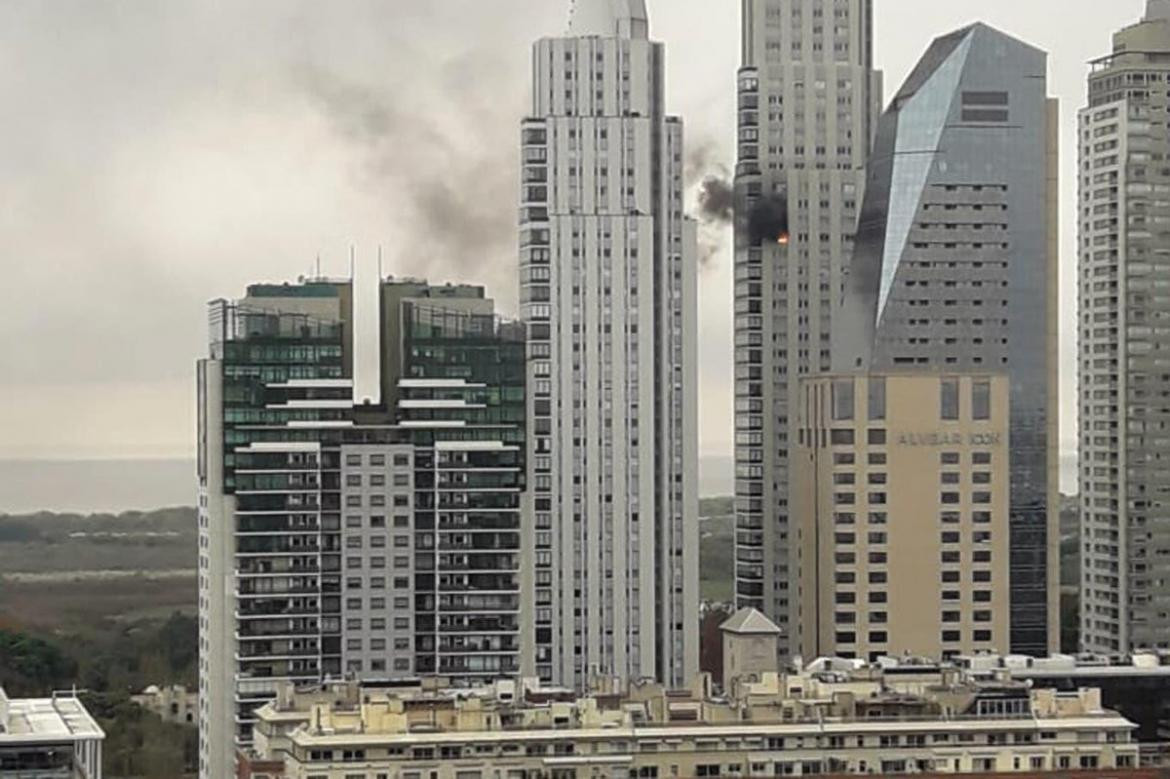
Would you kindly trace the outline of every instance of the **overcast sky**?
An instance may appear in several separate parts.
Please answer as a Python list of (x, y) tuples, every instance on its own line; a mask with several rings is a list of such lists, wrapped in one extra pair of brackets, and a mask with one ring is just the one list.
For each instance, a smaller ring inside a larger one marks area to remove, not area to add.
[[(515, 311), (517, 125), (528, 104), (529, 46), (536, 37), (563, 32), (568, 0), (70, 0), (1, 0), (0, 22), (0, 257), (6, 271), (0, 285), (0, 457), (186, 457), (193, 449), (193, 362), (206, 350), (205, 301), (240, 294), (250, 281), (294, 279), (311, 268), (319, 252), (326, 272), (342, 275), (351, 243), (367, 258), (383, 245), (388, 272), (485, 283), (505, 310)], [(1064, 125), (1063, 256), (1063, 445), (1075, 450), (1074, 115), (1082, 100), (1087, 60), (1109, 52), (1111, 31), (1140, 17), (1143, 0), (876, 0), (876, 65), (885, 71), (887, 95), (898, 86), (933, 37), (978, 19), (987, 22), (1050, 52), (1050, 91), (1062, 100)], [(732, 165), (739, 0), (650, 0), (652, 35), (668, 44), (669, 110), (684, 117), (692, 151), (704, 150), (708, 165)], [(731, 258), (725, 239), (701, 281), (701, 450), (707, 456), (731, 454)]]

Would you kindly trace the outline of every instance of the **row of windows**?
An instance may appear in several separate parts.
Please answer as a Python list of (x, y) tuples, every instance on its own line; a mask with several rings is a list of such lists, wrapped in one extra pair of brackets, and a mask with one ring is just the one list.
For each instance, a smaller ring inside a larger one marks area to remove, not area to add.
[[(387, 458), (385, 454), (370, 454), (363, 459), (363, 455), (359, 454), (346, 454), (346, 465), (350, 467), (360, 467), (364, 464), (374, 467), (385, 467), (387, 464)], [(399, 467), (410, 466), (410, 455), (393, 455), (393, 464)]]
[[(346, 475), (346, 487), (361, 487), (365, 483), (372, 487), (381, 487), (387, 485), (386, 474), (382, 473), (371, 473), (365, 481), (361, 474), (350, 473)], [(393, 475), (393, 486), (405, 487), (411, 485), (411, 477), (409, 473), (397, 473)]]
[[(857, 633), (852, 631), (838, 631), (835, 636), (837, 644), (851, 645), (857, 643)], [(870, 631), (867, 636), (868, 644), (881, 644), (888, 643), (888, 633), (884, 631)], [(943, 630), (941, 634), (941, 642), (946, 643), (957, 643), (962, 641), (961, 631), (953, 630)], [(993, 641), (993, 634), (991, 630), (975, 630), (970, 634), (973, 641), (983, 643)]]
[[(387, 496), (380, 494), (368, 495), (368, 505), (373, 508), (383, 508), (387, 506)], [(363, 495), (350, 494), (346, 496), (346, 508), (359, 508), (363, 506)], [(393, 495), (392, 505), (397, 508), (406, 507), (410, 507), (410, 495)]]

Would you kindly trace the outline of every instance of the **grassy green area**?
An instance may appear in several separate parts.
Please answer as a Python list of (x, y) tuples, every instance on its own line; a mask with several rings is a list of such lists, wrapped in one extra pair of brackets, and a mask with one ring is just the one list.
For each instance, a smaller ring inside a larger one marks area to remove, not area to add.
[(45, 514), (0, 517), (0, 684), (13, 696), (45, 697), (56, 689), (82, 688), (84, 702), (108, 734), (104, 750), (106, 776), (151, 779), (179, 779), (196, 770), (197, 732), (194, 727), (169, 724), (132, 703), (129, 696), (151, 684), (196, 684), (197, 638), (195, 562), (197, 528), (194, 509), (174, 509), (155, 512), (89, 516)]
[(107, 570), (153, 570), (196, 569), (197, 516), (193, 507), (145, 512), (130, 512), (119, 515), (85, 515), (43, 513), (17, 516), (0, 515), (0, 573)]
[(0, 628), (0, 683), (10, 695), (18, 697), (46, 697), (54, 690), (79, 688), (86, 706), (107, 734), (103, 755), (105, 774), (112, 777), (141, 777), (145, 779), (177, 779), (191, 774), (197, 768), (197, 732), (194, 727), (169, 724), (131, 702), (130, 695), (153, 683), (164, 684), (181, 683), (194, 688), (197, 664), (197, 622), (193, 617), (175, 614), (164, 620), (146, 620), (118, 627), (96, 623), (86, 629), (56, 634), (39, 634), (29, 630), (10, 627)]
[(718, 601), (729, 601), (733, 599), (734, 583), (734, 531), (733, 498), (729, 497), (704, 498), (700, 502), (700, 597), (705, 600)]

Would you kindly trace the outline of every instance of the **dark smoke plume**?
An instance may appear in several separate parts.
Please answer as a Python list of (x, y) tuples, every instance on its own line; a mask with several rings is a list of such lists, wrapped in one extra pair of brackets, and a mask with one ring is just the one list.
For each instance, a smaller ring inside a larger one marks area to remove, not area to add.
[[(381, 85), (308, 65), (293, 72), (294, 83), (337, 133), (359, 152), (356, 173), (360, 181), (392, 210), (407, 215), (408, 234), (400, 237), (404, 244), (426, 248), (416, 256), (395, 257), (388, 266), (400, 274), (427, 275), (433, 283), (461, 277), (487, 283), (506, 306), (513, 284), (515, 244), (514, 213), (515, 190), (511, 179), (497, 174), (511, 162), (500, 153), (516, 148), (514, 126), (509, 120), (509, 106), (522, 103), (522, 95), (511, 101), (493, 95), (489, 101), (469, 86), (475, 81), (451, 66), (451, 91), (459, 98), (448, 101), (446, 108), (454, 114), (445, 121), (427, 118), (427, 111), (409, 110)], [(470, 126), (479, 130), (470, 135), (455, 129)]]
[(734, 218), (735, 208), (735, 195), (733, 186), (726, 179), (713, 175), (708, 175), (701, 184), (698, 196), (699, 216), (702, 222), (731, 223)]

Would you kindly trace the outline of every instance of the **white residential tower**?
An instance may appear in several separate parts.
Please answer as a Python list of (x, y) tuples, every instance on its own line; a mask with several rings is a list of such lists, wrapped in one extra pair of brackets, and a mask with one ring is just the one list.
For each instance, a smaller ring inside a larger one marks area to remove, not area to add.
[(697, 301), (696, 229), (683, 213), (683, 123), (664, 113), (664, 46), (650, 40), (644, 0), (580, 0), (572, 7), (568, 35), (539, 40), (533, 48), (533, 100), (531, 116), (523, 122), (520, 265), (522, 317), (528, 326), (529, 532), (525, 532), (536, 632), (536, 673), (545, 680), (579, 688), (594, 674), (684, 682), (698, 666), (697, 415), (696, 315)]

